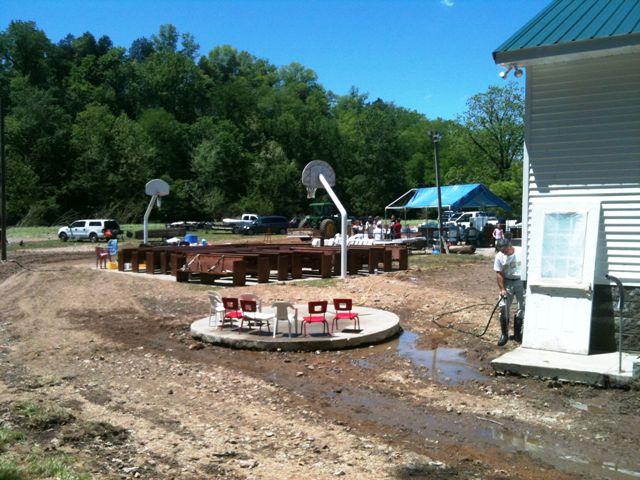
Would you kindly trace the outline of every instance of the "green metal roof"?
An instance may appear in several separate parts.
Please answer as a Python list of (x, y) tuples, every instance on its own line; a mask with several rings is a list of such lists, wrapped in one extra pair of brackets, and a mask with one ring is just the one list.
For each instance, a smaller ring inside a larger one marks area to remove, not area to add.
[(633, 45), (640, 45), (640, 0), (555, 0), (494, 51), (493, 55), (496, 63), (507, 63), (553, 55)]

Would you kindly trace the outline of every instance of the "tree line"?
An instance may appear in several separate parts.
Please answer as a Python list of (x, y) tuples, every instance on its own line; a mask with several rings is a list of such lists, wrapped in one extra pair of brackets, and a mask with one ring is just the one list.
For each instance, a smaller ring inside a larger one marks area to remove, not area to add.
[(128, 48), (113, 45), (108, 36), (97, 38), (88, 32), (78, 37), (69, 35), (55, 43), (31, 21), (13, 21), (0, 35), (0, 92), (6, 112), (8, 223), (27, 225), (56, 224), (78, 217), (114, 217), (123, 222), (139, 220), (146, 205), (143, 185), (151, 178), (164, 178), (173, 188), (159, 215), (164, 219), (189, 219), (208, 220), (243, 211), (289, 215), (307, 210), (308, 201), (300, 180), (302, 168), (311, 160), (323, 159), (336, 169), (338, 194), (353, 215), (381, 214), (385, 206), (410, 188), (435, 185), (433, 146), (426, 132), (433, 129), (443, 133), (440, 151), (442, 184), (482, 182), (518, 210), (521, 202), (523, 123), (523, 95), (516, 83), (491, 88), (468, 99), (466, 112), (454, 120), (433, 119), (378, 98), (374, 100), (354, 87), (344, 96), (325, 90), (314, 71), (296, 62), (282, 67), (227, 45), (216, 46), (203, 56), (193, 35), (178, 32), (173, 25), (161, 25), (157, 34), (135, 40)]

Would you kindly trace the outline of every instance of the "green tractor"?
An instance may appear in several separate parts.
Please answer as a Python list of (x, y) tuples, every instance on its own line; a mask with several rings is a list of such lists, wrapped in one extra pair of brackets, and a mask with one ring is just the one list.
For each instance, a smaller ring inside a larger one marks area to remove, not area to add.
[(316, 203), (311, 203), (310, 206), (312, 213), (304, 217), (300, 222), (298, 228), (311, 228), (319, 230), (321, 238), (326, 239), (334, 237), (336, 233), (340, 233), (340, 225), (339, 216), (333, 203), (327, 202), (320, 202)]

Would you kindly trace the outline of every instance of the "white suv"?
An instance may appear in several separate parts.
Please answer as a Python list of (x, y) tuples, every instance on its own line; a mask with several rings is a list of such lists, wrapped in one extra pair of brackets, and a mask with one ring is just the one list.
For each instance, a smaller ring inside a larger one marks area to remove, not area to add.
[(118, 222), (112, 219), (89, 219), (85, 220), (79, 220), (74, 222), (68, 226), (62, 227), (58, 230), (58, 236), (60, 240), (65, 242), (70, 239), (73, 240), (88, 240), (92, 242), (96, 242), (100, 240), (108, 240), (116, 237), (122, 233)]

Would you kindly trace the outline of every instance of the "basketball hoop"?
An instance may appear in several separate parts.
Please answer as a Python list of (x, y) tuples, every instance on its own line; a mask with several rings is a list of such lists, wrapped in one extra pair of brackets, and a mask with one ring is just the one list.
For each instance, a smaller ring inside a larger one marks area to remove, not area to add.
[(316, 190), (319, 188), (324, 188), (322, 183), (320, 180), (321, 173), (330, 186), (335, 186), (335, 173), (331, 166), (326, 162), (319, 160), (314, 160), (306, 165), (302, 173), (302, 182), (307, 191), (307, 198), (314, 198)]
[(319, 160), (313, 160), (304, 167), (302, 174), (302, 182), (307, 191), (307, 198), (314, 198), (317, 188), (324, 188), (336, 206), (340, 213), (341, 221), (341, 255), (340, 259), (341, 273), (341, 277), (345, 280), (347, 273), (347, 214), (346, 210), (339, 200), (332, 188), (335, 184), (336, 180), (334, 170), (327, 162)]
[(307, 198), (310, 199), (315, 198), (315, 195), (317, 188), (313, 187), (305, 186), (305, 187), (307, 191)]
[(145, 186), (145, 194), (152, 197), (143, 218), (143, 243), (147, 244), (148, 238), (148, 219), (154, 205), (157, 205), (160, 209), (161, 201), (161, 197), (169, 195), (170, 189), (169, 185), (164, 180), (158, 179), (152, 179)]

